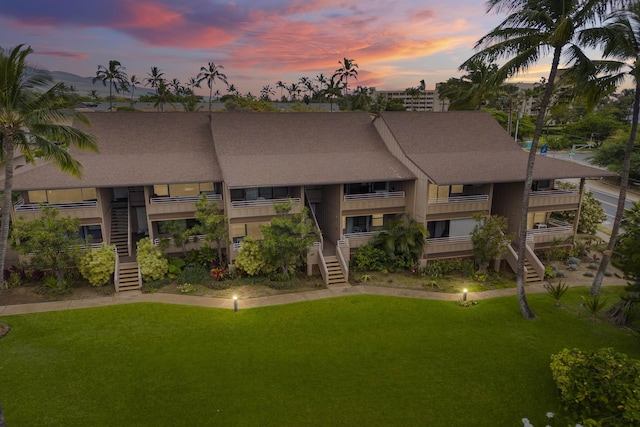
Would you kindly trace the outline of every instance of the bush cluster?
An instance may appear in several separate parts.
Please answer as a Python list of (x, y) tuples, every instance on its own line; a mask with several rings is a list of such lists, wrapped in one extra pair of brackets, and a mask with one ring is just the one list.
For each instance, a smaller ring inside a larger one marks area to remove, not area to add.
[(580, 420), (585, 424), (618, 427), (636, 425), (640, 425), (640, 400), (638, 394), (640, 390), (640, 361), (628, 358), (625, 354), (617, 353), (611, 347), (594, 351), (582, 351), (578, 349), (564, 349), (559, 353), (551, 356), (551, 367), (553, 378), (558, 388), (566, 410), (574, 417)]

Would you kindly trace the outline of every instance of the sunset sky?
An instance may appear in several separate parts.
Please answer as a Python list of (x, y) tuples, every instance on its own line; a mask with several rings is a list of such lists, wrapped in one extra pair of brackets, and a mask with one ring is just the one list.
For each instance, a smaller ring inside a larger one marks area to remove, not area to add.
[[(458, 66), (472, 54), (474, 43), (503, 19), (503, 15), (487, 15), (485, 2), (481, 0), (408, 0), (394, 1), (372, 0), (363, 1), (341, 0), (133, 0), (1, 0), (0, 5), (0, 46), (9, 48), (22, 43), (33, 46), (34, 53), (28, 58), (33, 64), (52, 71), (64, 71), (87, 77), (94, 77), (99, 64), (106, 66), (113, 59), (120, 61), (129, 75), (135, 74), (140, 80), (144, 79), (152, 66), (158, 66), (169, 80), (177, 78), (184, 83), (210, 61), (223, 66), (230, 83), (235, 85), (242, 94), (251, 91), (256, 96), (264, 84), (274, 86), (278, 79), (291, 84), (303, 76), (314, 78), (320, 73), (330, 76), (339, 66), (338, 61), (346, 57), (359, 64), (358, 85), (387, 89), (404, 90), (424, 79), (429, 89), (451, 77), (459, 77)], [(547, 67), (543, 62), (528, 75), (518, 77), (516, 81), (537, 81), (546, 73)]]

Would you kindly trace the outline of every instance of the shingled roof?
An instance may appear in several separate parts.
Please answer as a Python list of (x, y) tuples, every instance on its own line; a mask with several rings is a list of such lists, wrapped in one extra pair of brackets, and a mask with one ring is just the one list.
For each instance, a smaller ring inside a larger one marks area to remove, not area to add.
[(212, 134), (225, 181), (229, 187), (273, 186), (327, 184), (411, 179), (416, 178), (400, 161), (391, 155), (372, 123), (368, 113), (217, 113), (212, 115)]
[(72, 154), (83, 166), (82, 178), (78, 179), (62, 172), (52, 164), (44, 164), (21, 173), (17, 169), (14, 179), (14, 189), (18, 190), (87, 187), (109, 187), (147, 185), (166, 183), (218, 182), (223, 178), (212, 143), (208, 117), (207, 113), (151, 112), (133, 112), (86, 113), (90, 126), (77, 122), (76, 126), (96, 136), (99, 153), (72, 149)]
[[(528, 154), (521, 149), (489, 113), (481, 111), (457, 111), (442, 113), (384, 112), (379, 120), (383, 120), (408, 158), (415, 164), (435, 183), (441, 185), (472, 183), (495, 183), (524, 181)], [(534, 180), (580, 178), (593, 178), (615, 175), (610, 172), (562, 160), (541, 156), (537, 156), (534, 171)]]

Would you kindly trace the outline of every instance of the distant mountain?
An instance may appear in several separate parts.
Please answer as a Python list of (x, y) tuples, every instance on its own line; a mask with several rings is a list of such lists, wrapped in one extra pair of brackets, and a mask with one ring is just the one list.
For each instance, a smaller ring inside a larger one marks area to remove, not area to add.
[[(71, 73), (60, 71), (35, 70), (35, 71), (49, 74), (55, 83), (61, 82), (68, 86), (73, 86), (79, 96), (86, 96), (94, 89), (100, 97), (109, 97), (109, 90), (108, 81), (106, 87), (100, 80), (93, 84), (93, 77), (82, 77)], [(154, 93), (154, 90), (148, 88), (136, 86), (134, 96), (137, 98), (142, 95), (150, 95)], [(132, 93), (128, 92), (124, 93), (120, 92), (119, 94), (114, 92), (114, 94), (125, 97), (130, 97)]]

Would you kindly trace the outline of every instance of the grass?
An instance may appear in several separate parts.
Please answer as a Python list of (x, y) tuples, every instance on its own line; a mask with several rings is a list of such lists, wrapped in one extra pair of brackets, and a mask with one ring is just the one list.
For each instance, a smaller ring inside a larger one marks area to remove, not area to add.
[[(449, 302), (364, 295), (238, 311), (146, 303), (2, 317), (13, 329), (0, 343), (0, 396), (9, 426), (166, 426), (172, 425), (312, 426), (343, 425), (518, 426), (522, 417), (529, 417), (535, 425), (542, 424), (546, 411), (558, 412), (560, 406), (549, 368), (549, 356), (565, 347), (592, 349), (609, 346), (637, 358), (640, 354), (637, 338), (602, 321), (592, 325), (579, 305), (587, 288), (572, 288), (564, 297), (560, 309), (547, 294), (529, 295), (530, 304), (540, 318), (533, 321), (522, 320), (514, 296), (485, 300), (475, 307), (463, 308)], [(620, 288), (605, 288), (610, 295), (621, 293)]]

